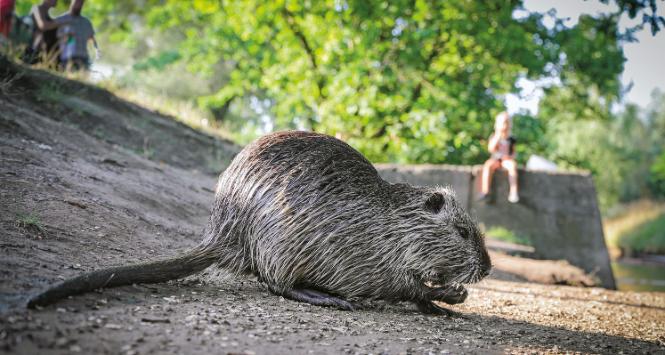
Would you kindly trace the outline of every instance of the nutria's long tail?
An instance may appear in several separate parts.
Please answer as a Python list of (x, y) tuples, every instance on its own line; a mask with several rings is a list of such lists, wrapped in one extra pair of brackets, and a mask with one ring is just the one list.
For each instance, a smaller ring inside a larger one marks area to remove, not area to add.
[(180, 256), (167, 259), (125, 266), (114, 267), (85, 273), (57, 284), (33, 296), (28, 300), (27, 307), (33, 308), (50, 304), (66, 297), (91, 291), (101, 288), (108, 288), (133, 284), (158, 283), (180, 278), (202, 271), (216, 261), (213, 254), (201, 247), (197, 247)]

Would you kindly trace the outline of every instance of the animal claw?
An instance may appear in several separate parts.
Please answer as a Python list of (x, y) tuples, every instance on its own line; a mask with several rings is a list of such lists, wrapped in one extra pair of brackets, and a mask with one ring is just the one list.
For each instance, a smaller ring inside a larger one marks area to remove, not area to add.
[(460, 284), (453, 284), (453, 285), (435, 288), (429, 292), (429, 299), (432, 301), (440, 301), (444, 302), (448, 304), (456, 304), (464, 302), (468, 295), (468, 291)]

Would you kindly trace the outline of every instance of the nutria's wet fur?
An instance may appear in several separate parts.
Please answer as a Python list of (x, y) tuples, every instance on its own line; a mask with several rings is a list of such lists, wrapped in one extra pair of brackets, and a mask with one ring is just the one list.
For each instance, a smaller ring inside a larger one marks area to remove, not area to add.
[(63, 282), (32, 298), (27, 306), (45, 305), (67, 296), (100, 288), (130, 284), (162, 282), (196, 273), (214, 264), (239, 273), (254, 273), (274, 293), (309, 303), (353, 309), (351, 301), (363, 299), (405, 300), (415, 302), (424, 311), (441, 311), (430, 301), (463, 302), (467, 291), (459, 284), (476, 282), (488, 274), (491, 264), (482, 235), (476, 225), (459, 205), (450, 189), (415, 187), (404, 184), (391, 184), (381, 179), (372, 164), (347, 144), (330, 136), (308, 132), (290, 131), (266, 135), (244, 148), (220, 176), (210, 219), (201, 244), (183, 255), (172, 259), (94, 271)]

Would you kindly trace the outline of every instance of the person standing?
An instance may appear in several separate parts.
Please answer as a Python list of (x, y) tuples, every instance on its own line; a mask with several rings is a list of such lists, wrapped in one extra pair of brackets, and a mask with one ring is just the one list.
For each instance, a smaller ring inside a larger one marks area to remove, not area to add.
[(23, 61), (29, 64), (35, 64), (40, 62), (47, 63), (55, 63), (58, 59), (58, 46), (57, 31), (59, 26), (64, 24), (68, 21), (61, 20), (57, 21), (50, 16), (49, 11), (57, 5), (57, 0), (43, 0), (41, 4), (33, 6), (30, 13), (34, 26), (30, 42), (24, 53)]
[(494, 172), (499, 168), (503, 168), (508, 171), (509, 185), (509, 190), (508, 201), (512, 203), (519, 203), (518, 186), (518, 174), (514, 148), (516, 140), (511, 134), (512, 120), (507, 112), (503, 112), (495, 117), (495, 132), (489, 137), (488, 149), (492, 156), (484, 163), (482, 171), (481, 192), (479, 200), (485, 200), (488, 196), (491, 183)]
[(8, 39), (12, 26), (14, 14), (15, 4), (15, 0), (0, 0), (0, 32), (4, 37)]
[(99, 57), (99, 51), (97, 43), (95, 39), (95, 34), (93, 26), (89, 19), (81, 15), (82, 8), (84, 4), (84, 0), (72, 0), (70, 6), (69, 11), (65, 14), (57, 18), (57, 21), (64, 21), (68, 23), (58, 28), (58, 35), (60, 46), (60, 61), (63, 67), (68, 70), (87, 70), (90, 66), (90, 59), (87, 47), (89, 41), (92, 41)]

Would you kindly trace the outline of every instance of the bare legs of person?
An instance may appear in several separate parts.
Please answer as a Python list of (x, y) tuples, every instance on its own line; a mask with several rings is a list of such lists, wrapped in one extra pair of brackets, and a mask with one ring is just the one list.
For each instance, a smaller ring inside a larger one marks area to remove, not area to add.
[(517, 164), (514, 159), (504, 159), (500, 162), (502, 167), (507, 170), (508, 174), (509, 184), (509, 189), (508, 202), (515, 203), (519, 202), (518, 187), (518, 177)]
[(503, 168), (508, 171), (509, 185), (509, 191), (508, 202), (515, 203), (519, 201), (518, 188), (518, 179), (517, 164), (514, 159), (501, 159), (489, 158), (483, 166), (481, 180), (481, 195), (479, 196), (479, 200), (485, 200), (488, 195), (494, 173), (498, 168)]
[(485, 200), (489, 195), (489, 190), (494, 172), (502, 165), (498, 159), (490, 158), (484, 164), (482, 169), (481, 184), (481, 195), (479, 196), (479, 200)]

